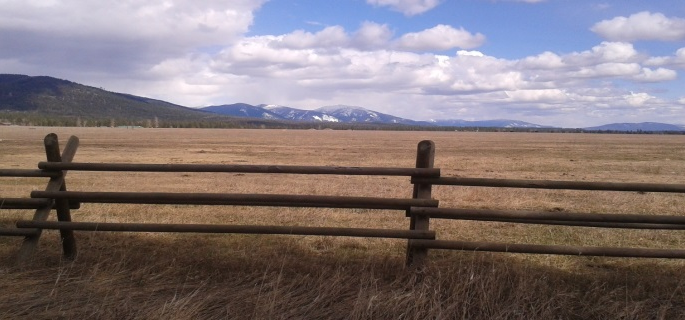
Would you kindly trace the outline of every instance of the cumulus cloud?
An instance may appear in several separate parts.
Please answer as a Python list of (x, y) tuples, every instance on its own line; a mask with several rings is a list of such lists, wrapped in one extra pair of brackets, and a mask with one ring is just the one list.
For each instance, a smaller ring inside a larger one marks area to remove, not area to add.
[(634, 48), (633, 44), (622, 42), (602, 42), (601, 44), (594, 47), (590, 50), (580, 52), (576, 52), (569, 54), (564, 57), (564, 61), (569, 64), (576, 65), (595, 65), (605, 63), (628, 63), (635, 62), (643, 58)]
[(675, 41), (680, 41), (685, 40), (685, 19), (674, 17), (667, 17), (661, 13), (654, 13), (644, 11), (632, 15), (628, 17), (617, 17), (610, 20), (604, 20), (594, 25), (591, 30), (606, 39), (613, 41), (623, 41), (630, 42), (642, 40)]
[(645, 82), (662, 82), (674, 80), (677, 78), (677, 72), (673, 70), (662, 68), (653, 69), (647, 68), (642, 68), (640, 73), (631, 78), (636, 81)]
[(368, 21), (365, 21), (353, 36), (355, 46), (362, 49), (376, 49), (385, 47), (390, 41), (393, 36), (393, 33), (388, 25), (384, 24), (380, 24)]
[(376, 6), (385, 6), (389, 7), (393, 10), (398, 11), (402, 13), (407, 16), (412, 16), (420, 14), (431, 10), (440, 4), (443, 0), (366, 0), (367, 3)]
[(624, 96), (625, 102), (629, 105), (633, 107), (639, 107), (644, 105), (649, 101), (653, 99), (655, 99), (655, 97), (650, 95), (650, 94), (642, 92), (638, 93), (634, 93), (632, 92), (629, 94)]
[(648, 59), (645, 64), (649, 66), (681, 68), (685, 68), (685, 48), (679, 48), (673, 56), (659, 57), (653, 57)]
[(507, 96), (509, 101), (514, 102), (537, 102), (556, 103), (560, 103), (565, 102), (569, 100), (569, 96), (564, 90), (556, 89), (538, 89), (534, 90), (528, 90), (506, 91)]
[(554, 53), (550, 52), (544, 52), (538, 55), (524, 58), (520, 62), (521, 67), (525, 68), (534, 69), (555, 69), (564, 68), (565, 64), (562, 58), (558, 55)]
[[(267, 39), (270, 46), (283, 49), (342, 49), (346, 48), (364, 50), (386, 50), (413, 51), (419, 52), (426, 51), (441, 51), (456, 48), (470, 48), (481, 45), (485, 37), (481, 34), (472, 34), (462, 28), (458, 29), (445, 25), (438, 25), (432, 28), (417, 32), (404, 34), (397, 39), (393, 39), (393, 33), (387, 25), (367, 21), (361, 24), (358, 30), (350, 33), (340, 26), (329, 26), (317, 32), (309, 32), (301, 30), (297, 30), (287, 34), (276, 36), (264, 36), (259, 39)], [(239, 44), (244, 45), (247, 38), (242, 40)]]
[(402, 36), (397, 42), (397, 47), (404, 50), (419, 51), (428, 51), (437, 50), (439, 51), (457, 48), (469, 49), (481, 46), (485, 41), (485, 36), (479, 33), (473, 34), (467, 31), (462, 28), (456, 29), (450, 26), (441, 24), (429, 29), (423, 31), (412, 33), (408, 33)]
[(51, 61), (69, 68), (78, 67), (100, 68), (111, 73), (129, 72), (166, 58), (184, 54), (199, 47), (229, 45), (242, 36), (247, 30), (253, 19), (253, 11), (261, 6), (263, 0), (241, 0), (228, 2), (215, 0), (186, 1), (174, 0), (161, 2), (149, 0), (139, 1), (118, 1), (114, 0), (96, 1), (3, 1), (0, 17), (0, 57), (15, 56), (28, 63), (39, 61)]
[(325, 48), (330, 47), (337, 47), (346, 46), (349, 41), (348, 36), (343, 28), (339, 26), (330, 26), (316, 33), (312, 33), (299, 30), (286, 35), (280, 38), (279, 45), (285, 48), (297, 49), (300, 48), (312, 48), (321, 47)]

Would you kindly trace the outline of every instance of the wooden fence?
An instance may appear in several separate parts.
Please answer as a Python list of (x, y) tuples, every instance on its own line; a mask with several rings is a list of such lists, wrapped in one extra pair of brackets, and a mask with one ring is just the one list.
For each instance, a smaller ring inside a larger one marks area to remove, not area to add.
[[(441, 177), (439, 169), (434, 168), (435, 146), (432, 141), (420, 141), (417, 149), (416, 166), (411, 168), (298, 166), (264, 165), (163, 164), (72, 163), (78, 144), (77, 137), (71, 137), (61, 155), (56, 135), (50, 134), (45, 139), (47, 162), (40, 162), (37, 170), (0, 170), (0, 176), (21, 177), (50, 177), (45, 191), (33, 191), (30, 198), (0, 198), (0, 209), (35, 209), (34, 219), (16, 221), (17, 228), (0, 228), (0, 235), (21, 236), (26, 237), (18, 254), (19, 263), (24, 262), (34, 252), (43, 229), (59, 229), (65, 258), (73, 258), (76, 254), (76, 244), (73, 231), (174, 232), (274, 234), (394, 238), (408, 239), (406, 265), (418, 267), (424, 265), (429, 249), (438, 249), (624, 257), (685, 258), (685, 250), (673, 249), (622, 248), (606, 247), (586, 247), (437, 240), (435, 231), (430, 230), (431, 219), (453, 219), (610, 228), (657, 229), (685, 230), (685, 216), (609, 214), (464, 209), (460, 208), (439, 208), (439, 201), (431, 198), (433, 186), (473, 186), (507, 188), (527, 188), (685, 193), (685, 185), (632, 183), (617, 183)], [(414, 195), (410, 198), (392, 198), (277, 194), (126, 192), (67, 191), (65, 177), (69, 170), (86, 171), (168, 172), (217, 172), (330, 175), (399, 176), (410, 177)], [(278, 207), (349, 208), (393, 210), (404, 210), (409, 220), (409, 230), (388, 229), (245, 225), (72, 222), (70, 210), (79, 208), (82, 203), (118, 203), (143, 204), (273, 206)], [(57, 214), (57, 221), (48, 221), (48, 214), (54, 209)]]
[[(453, 219), (534, 224), (607, 228), (685, 230), (685, 216), (657, 215), (580, 213), (560, 212), (468, 209), (454, 208), (411, 208), (411, 215), (420, 216), (428, 222), (429, 218), (438, 219)], [(685, 259), (685, 250), (673, 249), (595, 247), (525, 244), (439, 240), (418, 240), (410, 240), (410, 246), (416, 250), (441, 249), (479, 251), (543, 254), (621, 257), (666, 258)], [(566, 181), (496, 179), (449, 177), (438, 178), (413, 178), (412, 183), (429, 187), (434, 185), (451, 186), (470, 186), (504, 188), (522, 188), (613, 191), (685, 193), (685, 184), (619, 183)]]

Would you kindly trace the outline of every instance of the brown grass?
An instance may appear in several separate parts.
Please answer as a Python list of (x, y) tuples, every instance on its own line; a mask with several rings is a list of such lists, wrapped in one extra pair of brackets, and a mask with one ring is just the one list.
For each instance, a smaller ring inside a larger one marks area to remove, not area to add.
[[(201, 319), (247, 318), (254, 319), (332, 318), (349, 319), (415, 319), (438, 318), (489, 319), (685, 319), (685, 295), (681, 261), (431, 251), (429, 267), (421, 274), (403, 268), (405, 243), (400, 240), (287, 236), (91, 233), (76, 233), (80, 254), (75, 262), (61, 261), (58, 234), (46, 231), (35, 260), (21, 270), (14, 267), (11, 260), (22, 239), (0, 238), (1, 282), (0, 318)], [(424, 132), (292, 131), (268, 130), (204, 130), (0, 127), (0, 168), (35, 168), (36, 163), (43, 160), (42, 139), (48, 132), (57, 132), (63, 142), (73, 133), (82, 139), (74, 161), (172, 163), (226, 163), (413, 167), (416, 145), (423, 138), (437, 142), (436, 166), (447, 176), (634, 182), (685, 183), (685, 136)], [(288, 193), (402, 197), (410, 197), (411, 189), (406, 178), (279, 176), (253, 174), (147, 173), (100, 173), (70, 172), (67, 178), (69, 190), (128, 191)], [(72, 215), (78, 221), (268, 224), (391, 228), (407, 228), (408, 221), (400, 211), (183, 206), (147, 206), (86, 204)], [(616, 213), (683, 214), (684, 195), (451, 187), (436, 187), (435, 194), (443, 206), (509, 209), (532, 209)], [(537, 226), (463, 221), (433, 220), (432, 225), (441, 239), (485, 240), (530, 243), (684, 248), (681, 231), (646, 231)], [(26, 197), (29, 191), (44, 189), (45, 180), (0, 178), (2, 197)], [(31, 211), (3, 210), (0, 220), (5, 226), (32, 216)]]

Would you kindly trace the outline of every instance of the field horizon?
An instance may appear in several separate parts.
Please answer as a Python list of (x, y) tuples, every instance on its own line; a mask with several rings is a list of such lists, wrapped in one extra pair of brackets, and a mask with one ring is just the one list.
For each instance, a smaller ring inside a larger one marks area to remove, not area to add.
[[(45, 231), (35, 258), (26, 267), (17, 269), (11, 262), (22, 239), (0, 238), (4, 298), (0, 304), (2, 318), (64, 319), (88, 316), (103, 319), (286, 319), (426, 319), (666, 319), (685, 318), (685, 280), (680, 275), (684, 261), (661, 259), (629, 259), (496, 253), (431, 251), (426, 269), (420, 272), (403, 267), (406, 240), (288, 236), (103, 233), (76, 232), (79, 254), (75, 261), (61, 260), (58, 233)], [(71, 134), (81, 140), (74, 162), (271, 164), (302, 165), (414, 167), (417, 142), (430, 139), (436, 143), (436, 166), (446, 176), (493, 178), (685, 184), (685, 135), (605, 135), (561, 133), (416, 132), (250, 129), (163, 129), (0, 127), (0, 168), (33, 169), (45, 158), (42, 141), (46, 133), (58, 133), (62, 148)], [(137, 173), (104, 173), (70, 172), (67, 177), (68, 190), (98, 191), (218, 192), (411, 197), (409, 178), (278, 176), (265, 174)], [(86, 204), (72, 213), (74, 221), (263, 224), (350, 227), (407, 228), (409, 222), (402, 211), (335, 209)], [(683, 215), (684, 194), (669, 194), (462, 187), (435, 187), (434, 196), (445, 207), (582, 212)], [(606, 230), (602, 229), (451, 220), (440, 220), (430, 225), (442, 239), (568, 245), (685, 248), (681, 231)], [(0, 182), (1, 197), (27, 197), (30, 191), (43, 189), (47, 180), (3, 178)], [(30, 210), (3, 210), (0, 221), (5, 227), (33, 215)]]

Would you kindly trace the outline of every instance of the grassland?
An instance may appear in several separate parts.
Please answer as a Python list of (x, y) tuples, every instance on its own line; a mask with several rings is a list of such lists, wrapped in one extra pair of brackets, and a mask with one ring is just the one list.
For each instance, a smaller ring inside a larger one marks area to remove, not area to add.
[[(682, 261), (431, 251), (428, 266), (422, 273), (404, 269), (404, 240), (286, 236), (94, 233), (78, 232), (79, 257), (73, 262), (61, 260), (58, 234), (46, 231), (35, 260), (23, 268), (16, 268), (11, 261), (22, 239), (0, 237), (0, 318), (62, 319), (81, 318), (118, 319), (622, 319), (685, 319), (685, 281)], [(82, 140), (74, 161), (111, 162), (266, 164), (412, 167), (418, 141), (431, 138), (437, 145), (436, 164), (446, 176), (629, 182), (685, 183), (685, 136), (503, 133), (149, 129), (0, 127), (0, 168), (33, 168), (44, 159), (41, 140), (48, 132), (56, 132), (64, 142), (72, 133)], [(143, 173), (100, 173), (70, 172), (67, 178), (69, 190), (280, 193), (405, 197), (412, 195), (406, 178), (333, 177), (293, 176), (285, 178), (257, 174)], [(408, 222), (401, 211), (182, 206), (150, 206), (86, 204), (72, 215), (78, 221), (264, 224), (394, 228), (407, 228)], [(508, 209), (528, 209), (578, 212), (684, 214), (685, 195), (451, 187), (436, 187), (434, 195), (445, 206)], [(641, 231), (435, 220), (432, 225), (441, 239), (456, 239), (551, 244), (684, 248), (682, 231)], [(0, 179), (0, 194), (4, 197), (25, 197), (29, 191), (44, 189), (45, 179)], [(0, 223), (11, 226), (17, 219), (30, 219), (32, 212), (3, 210)]]

